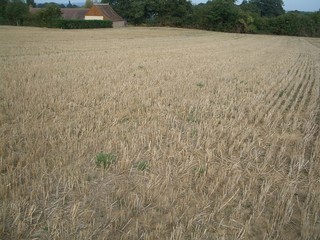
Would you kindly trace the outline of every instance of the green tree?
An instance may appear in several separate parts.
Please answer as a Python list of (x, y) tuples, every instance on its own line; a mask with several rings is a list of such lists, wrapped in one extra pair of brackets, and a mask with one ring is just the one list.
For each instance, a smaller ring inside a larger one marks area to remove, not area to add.
[(29, 11), (28, 5), (21, 0), (13, 0), (9, 2), (8, 3), (6, 7), (6, 16), (10, 23), (16, 25), (21, 25), (23, 20), (23, 17), (27, 15)]
[(198, 25), (205, 29), (211, 30), (231, 32), (241, 32), (242, 24), (243, 26), (245, 20), (243, 16), (241, 16), (241, 12), (239, 8), (235, 4), (233, 0), (217, 0), (213, 1), (210, 1), (196, 10), (196, 20)]
[(86, 0), (85, 3), (84, 7), (86, 8), (90, 8), (94, 5), (93, 4), (92, 0)]
[(317, 19), (313, 18), (317, 15), (313, 14), (308, 14), (297, 12), (292, 12), (279, 16), (275, 18), (269, 18), (269, 31), (274, 34), (284, 35), (314, 37), (319, 37), (320, 23)]
[(7, 19), (6, 14), (6, 8), (8, 4), (9, 1), (7, 0), (0, 0), (0, 25), (3, 22), (5, 22), (6, 17)]
[(29, 6), (36, 7), (36, 4), (34, 0), (26, 0), (26, 4)]
[(118, 13), (123, 17), (130, 23), (135, 24), (139, 24), (147, 22), (149, 23), (152, 22), (156, 24), (165, 25), (181, 26), (191, 19), (192, 5), (190, 1), (186, 0), (102, 0), (101, 3), (109, 3), (114, 9)]
[(240, 33), (256, 33), (257, 31), (256, 26), (254, 25), (255, 19), (254, 21), (254, 17), (252, 17), (250, 13), (243, 11), (239, 11), (238, 23), (236, 24), (237, 28), (236, 31)]
[(62, 14), (61, 10), (59, 6), (55, 4), (47, 4), (45, 8), (40, 10), (37, 14), (37, 18), (41, 23), (41, 25), (48, 26), (48, 28), (51, 24), (53, 20), (61, 18)]
[(101, 0), (101, 3), (107, 3), (113, 6), (113, 7), (117, 4), (118, 0)]
[(319, 11), (314, 13), (310, 15), (310, 17), (312, 20), (314, 24), (314, 37), (320, 37), (320, 9)]
[[(154, 15), (157, 22), (162, 25), (181, 26), (185, 25), (189, 25), (191, 24), (192, 16), (192, 5), (190, 1), (184, 0), (173, 0), (169, 1), (165, 0), (160, 0), (155, 3), (153, 1), (153, 15)], [(152, 1), (149, 1), (150, 6), (152, 3)]]
[(144, 22), (145, 22), (145, 16), (146, 12), (145, 11), (146, 1), (142, 0), (137, 0), (128, 2), (130, 4), (124, 3), (127, 1), (122, 1), (122, 4), (119, 6), (122, 12), (123, 11), (124, 12), (126, 17), (128, 21), (134, 24), (140, 24)]
[(251, 0), (249, 3), (256, 7), (259, 11), (261, 16), (264, 17), (272, 17), (279, 16), (285, 13), (283, 6), (284, 5), (283, 0)]
[(65, 8), (67, 7), (63, 4), (60, 4), (52, 2), (44, 2), (46, 3), (41, 3), (37, 4), (37, 7), (40, 8), (45, 8), (49, 5), (55, 5), (61, 8)]
[(257, 5), (252, 2), (248, 2), (247, 0), (243, 0), (243, 1), (240, 5), (241, 10), (246, 11), (244, 12), (248, 12), (257, 16), (260, 16), (261, 15), (261, 11), (257, 6)]

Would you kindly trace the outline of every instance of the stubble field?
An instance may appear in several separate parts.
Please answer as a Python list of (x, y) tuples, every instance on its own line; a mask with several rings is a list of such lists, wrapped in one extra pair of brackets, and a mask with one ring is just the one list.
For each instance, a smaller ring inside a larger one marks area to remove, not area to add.
[(0, 239), (244, 239), (320, 239), (320, 39), (230, 34), (167, 28), (134, 28), (99, 30), (79, 30), (69, 31), (48, 29), (0, 27)]

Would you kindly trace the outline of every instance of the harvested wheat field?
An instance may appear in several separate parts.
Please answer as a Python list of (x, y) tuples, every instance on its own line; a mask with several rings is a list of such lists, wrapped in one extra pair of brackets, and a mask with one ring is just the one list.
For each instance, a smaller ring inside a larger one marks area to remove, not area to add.
[(9, 27), (0, 27), (0, 132), (1, 136), (0, 187), (0, 239), (7, 239), (249, 239), (320, 239), (320, 39), (272, 36), (244, 35), (166, 28), (135, 28), (92, 30), (63, 30)]

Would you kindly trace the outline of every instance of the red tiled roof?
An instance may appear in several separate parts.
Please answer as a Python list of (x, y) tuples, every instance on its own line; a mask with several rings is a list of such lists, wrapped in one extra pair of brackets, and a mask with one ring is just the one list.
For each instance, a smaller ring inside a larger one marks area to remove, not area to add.
[[(124, 19), (115, 12), (109, 4), (95, 4), (91, 7), (94, 8), (98, 8), (103, 15), (109, 19), (114, 22), (120, 21), (124, 21)], [(85, 15), (87, 16), (91, 16), (90, 13), (88, 14)]]

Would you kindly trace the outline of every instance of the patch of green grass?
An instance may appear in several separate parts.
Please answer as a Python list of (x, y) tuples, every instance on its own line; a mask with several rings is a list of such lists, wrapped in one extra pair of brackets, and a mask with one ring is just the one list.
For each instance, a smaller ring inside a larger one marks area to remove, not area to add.
[(136, 168), (141, 171), (144, 171), (149, 170), (149, 162), (147, 161), (141, 161), (137, 162), (134, 166)]
[(282, 97), (284, 93), (283, 89), (279, 94), (278, 98)]
[(194, 123), (199, 123), (200, 121), (199, 117), (196, 115), (198, 115), (196, 109), (193, 107), (189, 112), (186, 120), (189, 122)]
[(200, 177), (204, 175), (206, 171), (206, 167), (204, 166), (200, 166), (196, 168), (195, 167), (194, 171), (197, 177)]
[(193, 123), (199, 123), (200, 121), (195, 115), (191, 114), (189, 114), (188, 118), (187, 116), (187, 121)]
[(193, 117), (195, 116), (189, 115), (187, 119), (188, 122), (196, 122), (196, 119)]
[(129, 117), (125, 117), (121, 119), (120, 118), (119, 123), (124, 123), (129, 121), (131, 119)]
[(206, 85), (204, 83), (200, 82), (198, 84), (197, 82), (197, 86), (200, 88), (202, 88)]
[(111, 164), (115, 164), (116, 162), (116, 156), (111, 153), (107, 153), (101, 152), (96, 156), (96, 164), (98, 167), (102, 167), (101, 166), (105, 169), (109, 168)]

